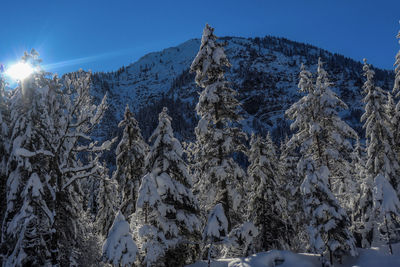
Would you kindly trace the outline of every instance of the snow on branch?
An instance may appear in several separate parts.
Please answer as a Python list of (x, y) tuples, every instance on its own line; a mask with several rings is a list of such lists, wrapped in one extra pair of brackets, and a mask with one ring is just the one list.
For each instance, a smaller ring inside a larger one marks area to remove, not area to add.
[(119, 138), (117, 137), (113, 138), (112, 140), (108, 140), (104, 142), (101, 146), (93, 146), (91, 151), (94, 152), (98, 152), (106, 150), (109, 150), (114, 142)]
[(85, 178), (95, 174), (98, 170), (99, 169), (96, 165), (90, 172), (86, 172), (78, 174), (73, 176), (62, 186), (62, 190), (66, 189), (69, 185), (70, 185), (76, 180)]
[(55, 155), (51, 152), (50, 151), (41, 149), (34, 152), (32, 152), (26, 149), (22, 148), (17, 148), (19, 149), (16, 149), (15, 153), (17, 156), (28, 157), (33, 157), (38, 155), (53, 156)]

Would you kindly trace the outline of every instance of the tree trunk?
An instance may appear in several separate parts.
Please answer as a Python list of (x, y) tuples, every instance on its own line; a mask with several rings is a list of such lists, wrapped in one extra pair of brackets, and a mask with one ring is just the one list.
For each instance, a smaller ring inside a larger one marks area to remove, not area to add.
[(57, 266), (58, 263), (59, 265), (58, 256), (58, 251), (59, 253), (58, 246), (58, 231), (55, 229), (59, 228), (57, 226), (59, 214), (58, 212), (59, 202), (61, 198), (61, 192), (59, 191), (55, 193), (56, 197), (56, 198), (54, 202), (54, 219), (52, 227), (51, 240), (51, 259), (52, 265)]
[(386, 216), (388, 214), (385, 214), (384, 221), (385, 219), (385, 223), (387, 230), (387, 235), (389, 250), (390, 255), (393, 255), (392, 244), (391, 246), (390, 238), (389, 229)]
[(59, 262), (59, 252), (58, 241), (59, 237), (58, 226), (60, 213), (61, 201), (63, 196), (62, 187), (62, 175), (56, 162), (56, 160), (54, 160), (52, 169), (55, 170), (55, 179), (53, 187), (55, 190), (55, 198), (53, 201), (53, 207), (52, 207), (54, 215), (53, 223), (51, 227), (52, 228), (50, 244), (51, 252), (51, 262), (55, 267)]
[(211, 267), (211, 256), (213, 243), (211, 240), (210, 246), (208, 252), (208, 257), (207, 255), (208, 259), (208, 267)]

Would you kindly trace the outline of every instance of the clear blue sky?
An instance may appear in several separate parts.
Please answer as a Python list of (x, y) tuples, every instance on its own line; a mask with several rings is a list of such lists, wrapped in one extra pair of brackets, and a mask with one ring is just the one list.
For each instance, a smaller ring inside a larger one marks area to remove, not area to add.
[(24, 50), (37, 49), (50, 71), (61, 73), (82, 68), (97, 71), (111, 71), (135, 61), (146, 53), (177, 45), (189, 39), (201, 37), (202, 30), (206, 22), (215, 27), (217, 36), (237, 36), (252, 37), (269, 35), (282, 37), (312, 44), (337, 53), (359, 60), (366, 56), (371, 64), (384, 68), (392, 69), (394, 57), (400, 46), (394, 37), (400, 28), (400, 0), (258, 0), (228, 1), (210, 0), (154, 1), (119, 0), (109, 1), (69, 0), (37, 1), (1, 0), (0, 5), (2, 26), (0, 28), (0, 62), (6, 64), (18, 60)]

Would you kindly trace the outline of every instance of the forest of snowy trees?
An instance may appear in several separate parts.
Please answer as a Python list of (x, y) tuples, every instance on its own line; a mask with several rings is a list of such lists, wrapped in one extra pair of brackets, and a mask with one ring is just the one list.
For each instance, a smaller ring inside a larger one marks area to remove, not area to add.
[[(145, 140), (131, 107), (126, 106), (123, 119), (118, 125), (123, 132), (121, 139), (115, 136), (104, 142), (93, 139), (92, 135), (108, 108), (106, 94), (97, 106), (91, 96), (91, 73), (80, 71), (59, 78), (42, 70), (38, 53), (33, 50), (22, 57), (22, 61), (35, 66), (36, 71), (27, 78), (20, 81), (15, 89), (7, 91), (4, 77), (0, 77), (0, 202), (1, 232), (0, 261), (4, 267), (23, 266), (184, 266), (199, 260), (228, 257), (241, 257), (273, 249), (321, 254), (322, 266), (331, 266), (344, 256), (357, 256), (357, 247), (367, 248), (377, 244), (385, 244), (392, 254), (392, 244), (400, 241), (400, 50), (396, 57), (393, 91), (386, 91), (374, 84), (374, 72), (365, 59), (363, 67), (364, 82), (362, 86), (364, 111), (361, 118), (366, 138), (360, 137), (339, 115), (347, 106), (332, 89), (333, 84), (320, 58), (316, 73), (311, 73), (304, 64), (300, 68), (298, 87), (303, 96), (285, 112), (293, 133), (277, 145), (269, 133), (247, 135), (241, 126), (240, 103), (237, 98), (237, 92), (225, 78), (225, 73), (231, 65), (225, 53), (223, 43), (217, 41), (213, 27), (205, 25), (200, 48), (190, 67), (199, 89), (199, 96), (196, 108), (198, 119), (194, 142), (181, 142), (175, 137), (168, 109), (164, 107), (158, 117), (158, 124), (149, 139)], [(104, 153), (116, 153), (115, 169), (111, 173), (103, 157)]]

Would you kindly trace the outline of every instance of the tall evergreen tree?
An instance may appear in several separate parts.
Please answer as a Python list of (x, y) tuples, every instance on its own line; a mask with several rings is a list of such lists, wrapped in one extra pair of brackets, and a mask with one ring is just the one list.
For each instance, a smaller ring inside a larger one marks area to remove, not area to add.
[(320, 136), (322, 142), (320, 142), (321, 148), (324, 152), (321, 153), (321, 160), (324, 160), (331, 173), (331, 177), (329, 180), (332, 192), (337, 195), (338, 200), (343, 203), (340, 195), (347, 192), (340, 191), (340, 189), (346, 189), (343, 185), (349, 184), (355, 179), (351, 174), (350, 164), (351, 160), (350, 156), (353, 150), (353, 148), (350, 141), (354, 140), (358, 137), (355, 131), (339, 117), (338, 112), (349, 108), (330, 88), (333, 84), (329, 81), (328, 74), (323, 67), (321, 59), (318, 60), (317, 78), (315, 85), (315, 93), (320, 102), (317, 105), (317, 109), (320, 109), (322, 113), (317, 116), (317, 126), (319, 125), (321, 129)]
[(7, 165), (7, 206), (2, 226), (2, 239), (4, 258), (2, 264), (4, 266), (41, 265), (49, 264), (50, 245), (48, 241), (51, 234), (51, 225), (53, 221), (53, 215), (44, 199), (50, 194), (49, 190), (42, 185), (48, 176), (45, 168), (49, 166), (48, 157), (51, 153), (44, 149), (43, 139), (35, 130), (35, 123), (40, 115), (39, 104), (41, 97), (38, 90), (27, 99), (23, 91), (32, 90), (34, 86), (41, 88), (39, 84), (30, 76), (30, 83), (21, 84), (15, 91), (12, 103), (11, 125), (12, 129), (10, 139), (12, 145)]
[[(9, 123), (10, 125), (9, 118), (10, 114), (9, 109), (9, 101), (5, 93), (5, 82), (2, 75), (0, 73), (0, 204), (0, 222), (2, 222), (5, 211), (6, 205), (6, 193), (7, 167), (7, 163), (9, 156)], [(0, 230), (0, 241), (2, 235)]]
[(298, 166), (299, 175), (304, 178), (301, 188), (304, 199), (304, 208), (309, 221), (308, 231), (312, 248), (317, 252), (322, 254), (328, 251), (331, 265), (333, 263), (333, 255), (340, 256), (344, 254), (357, 255), (353, 236), (349, 230), (350, 222), (347, 215), (332, 192), (333, 183), (332, 179), (338, 177), (347, 178), (343, 172), (346, 163), (345, 159), (350, 157), (346, 153), (351, 147), (348, 139), (355, 136), (354, 131), (338, 117), (338, 109), (347, 107), (330, 89), (331, 84), (328, 79), (326, 71), (322, 68), (322, 63), (319, 59), (318, 68), (318, 75), (314, 86), (311, 75), (302, 65), (299, 84), (300, 91), (307, 94), (286, 111), (286, 115), (294, 121), (290, 127), (297, 130), (290, 140), (288, 145), (300, 148), (301, 157)]
[(291, 229), (296, 233), (290, 240), (290, 248), (294, 251), (302, 251), (306, 245), (307, 235), (305, 227), (306, 223), (306, 218), (303, 207), (303, 197), (301, 193), (300, 186), (302, 182), (302, 177), (299, 176), (297, 170), (297, 163), (299, 162), (300, 156), (296, 149), (288, 145), (289, 141), (287, 136), (281, 145), (281, 153), (279, 159), (279, 164), (281, 179), (281, 191), (282, 191), (285, 208), (287, 215), (287, 221)]
[(137, 197), (141, 179), (145, 173), (145, 158), (148, 151), (148, 147), (142, 136), (137, 122), (130, 110), (127, 104), (125, 111), (123, 120), (119, 123), (119, 127), (124, 127), (123, 135), (121, 140), (116, 149), (116, 164), (117, 168), (112, 178), (119, 182), (120, 193), (122, 191), (122, 196), (121, 211), (125, 218), (129, 221), (129, 216), (135, 212)]
[[(394, 149), (397, 154), (397, 158), (400, 159), (400, 49), (397, 54), (396, 54), (394, 66), (395, 66), (395, 78), (393, 90), (393, 93), (396, 100), (394, 105), (393, 112), (391, 119), (391, 123), (393, 128), (393, 132), (394, 144), (395, 144)], [(395, 188), (397, 191), (398, 196), (400, 197), (400, 174), (398, 174), (396, 184), (397, 182), (397, 188)], [(399, 40), (399, 44), (400, 42), (400, 30), (398, 34), (397, 33), (397, 37)]]
[(203, 210), (208, 212), (218, 203), (222, 204), (228, 224), (228, 232), (243, 221), (246, 208), (244, 191), (245, 173), (234, 159), (234, 153), (245, 152), (246, 147), (242, 144), (247, 135), (239, 128), (233, 126), (242, 118), (239, 114), (239, 102), (235, 97), (237, 93), (230, 87), (224, 77), (225, 69), (230, 66), (221, 43), (216, 42), (217, 38), (213, 33), (214, 29), (207, 24), (204, 29), (199, 50), (191, 66), (191, 71), (196, 73), (195, 83), (204, 89), (200, 95), (196, 110), (200, 118), (199, 122), (195, 130), (196, 136), (196, 144), (194, 154), (196, 186)]
[(287, 249), (289, 244), (287, 237), (292, 234), (288, 231), (286, 223), (283, 218), (283, 207), (281, 199), (279, 184), (278, 180), (280, 176), (278, 162), (275, 148), (273, 143), (269, 136), (265, 140), (259, 136), (252, 135), (250, 146), (249, 159), (250, 165), (248, 168), (248, 173), (249, 179), (253, 182), (250, 197), (250, 219), (258, 229), (259, 234), (256, 238), (255, 247), (256, 251), (265, 251), (273, 249)]
[[(197, 201), (192, 192), (192, 181), (189, 175), (187, 166), (183, 159), (183, 150), (179, 141), (174, 137), (171, 125), (171, 119), (167, 113), (167, 109), (165, 107), (159, 115), (159, 123), (156, 129), (150, 138), (153, 144), (146, 159), (146, 168), (151, 174), (147, 175), (139, 192), (138, 205), (145, 218), (144, 222), (143, 229), (152, 229), (151, 233), (147, 232), (143, 237), (146, 242), (158, 242), (149, 236), (158, 238), (162, 237), (163, 244), (154, 247), (142, 243), (141, 246), (146, 248), (145, 254), (153, 255), (155, 249), (164, 248), (165, 250), (160, 252), (154, 263), (152, 263), (147, 255), (144, 264), (157, 264), (164, 266), (181, 266), (189, 262), (194, 260), (196, 246), (192, 245), (194, 241), (199, 239), (199, 233), (200, 221), (198, 217), (198, 207)], [(154, 234), (155, 231), (160, 233)]]
[(349, 213), (352, 224), (351, 230), (356, 240), (358, 247), (363, 247), (363, 240), (362, 233), (365, 226), (362, 217), (364, 213), (360, 207), (363, 207), (365, 201), (369, 200), (362, 197), (362, 192), (368, 190), (368, 188), (372, 188), (372, 184), (368, 184), (368, 180), (366, 179), (365, 164), (365, 148), (363, 144), (361, 144), (359, 139), (357, 138), (355, 146), (353, 151), (351, 155), (352, 176), (356, 179), (353, 180), (355, 181), (348, 184), (349, 189), (347, 191), (352, 193), (345, 196), (346, 203), (345, 207)]
[(97, 209), (96, 216), (96, 229), (100, 234), (103, 238), (107, 237), (110, 228), (113, 223), (116, 209), (118, 211), (118, 186), (116, 181), (112, 179), (109, 179), (108, 173), (108, 169), (103, 166), (99, 167), (98, 175), (94, 177), (98, 182), (98, 191), (96, 195), (96, 201), (95, 199)]
[[(391, 130), (389, 117), (385, 109), (386, 101), (387, 101), (385, 92), (379, 87), (375, 86), (373, 79), (375, 74), (364, 59), (363, 71), (367, 79), (363, 86), (365, 96), (363, 100), (365, 104), (365, 112), (360, 119), (365, 122), (363, 127), (366, 131), (367, 147), (366, 176), (362, 193), (363, 203), (362, 207), (364, 219), (366, 227), (363, 234), (370, 245), (374, 239), (375, 222), (382, 225), (382, 228), (386, 228), (387, 236), (393, 231), (395, 220), (399, 215), (397, 194), (392, 194), (397, 185), (397, 180), (396, 173), (399, 169), (399, 167), (395, 152), (393, 150), (394, 145), (393, 134)], [(371, 184), (373, 187), (368, 188)]]
[(314, 251), (322, 255), (327, 251), (329, 254), (329, 259), (331, 266), (333, 263), (333, 256), (340, 257), (345, 254), (349, 254), (356, 257), (357, 253), (355, 246), (355, 241), (352, 234), (349, 230), (350, 226), (350, 222), (346, 213), (340, 206), (337, 200), (330, 190), (328, 181), (330, 173), (327, 167), (323, 165), (318, 168), (318, 162), (309, 157), (299, 161), (299, 171), (305, 178), (301, 186), (301, 189), (304, 196), (304, 200), (305, 212), (309, 220), (308, 228), (310, 244)]

